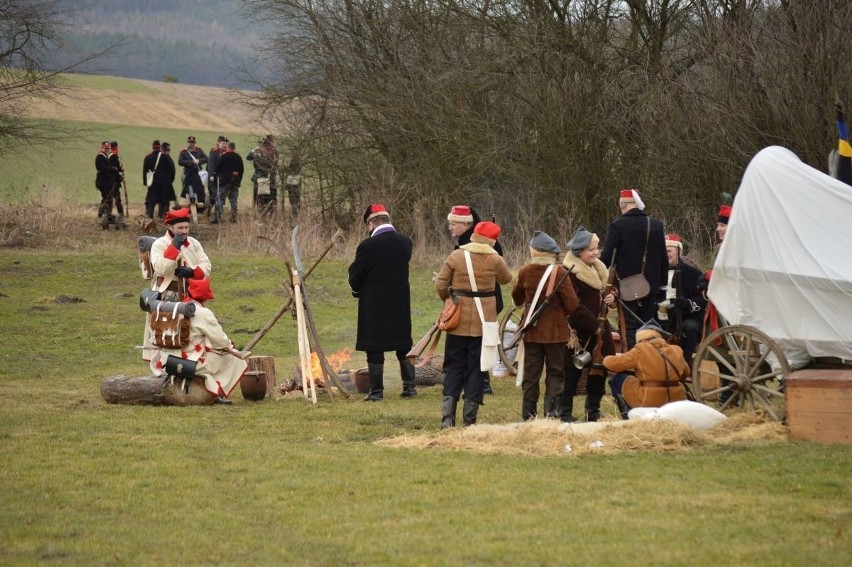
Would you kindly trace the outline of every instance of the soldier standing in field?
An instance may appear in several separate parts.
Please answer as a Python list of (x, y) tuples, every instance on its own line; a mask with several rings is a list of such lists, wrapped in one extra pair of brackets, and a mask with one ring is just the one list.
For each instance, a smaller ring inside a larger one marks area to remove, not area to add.
[(101, 194), (102, 199), (98, 211), (99, 220), (103, 229), (107, 228), (109, 224), (109, 218), (112, 213), (113, 206), (115, 206), (117, 214), (115, 222), (117, 228), (123, 229), (127, 227), (124, 217), (124, 208), (121, 198), (120, 188), (123, 180), (123, 168), (118, 155), (119, 146), (117, 141), (102, 142), (101, 151), (96, 158), (96, 167), (97, 171), (96, 184)]
[(259, 140), (259, 145), (247, 154), (246, 159), (253, 162), (255, 171), (252, 177), (253, 187), (253, 203), (262, 214), (273, 214), (277, 207), (277, 168), (278, 154), (270, 135)]
[(195, 136), (188, 136), (187, 141), (187, 146), (181, 150), (178, 160), (178, 164), (184, 168), (182, 183), (183, 189), (180, 197), (192, 200), (188, 193), (188, 188), (191, 188), (195, 196), (194, 200), (199, 209), (203, 209), (206, 202), (205, 195), (204, 183), (201, 177), (202, 167), (208, 162), (208, 158), (204, 152), (196, 146), (196, 140)]
[(291, 216), (295, 219), (298, 217), (300, 209), (302, 181), (301, 170), (301, 160), (298, 146), (293, 145), (290, 160), (287, 167), (285, 177), (285, 189), (288, 194), (288, 198), (291, 209)]
[(236, 151), (236, 146), (235, 142), (229, 142), (226, 151), (219, 156), (214, 173), (217, 180), (217, 190), (215, 198), (215, 209), (211, 223), (218, 224), (221, 220), (225, 198), (230, 202), (230, 221), (236, 224), (238, 209), (238, 194), (244, 172), (244, 166), (242, 158)]
[[(208, 187), (211, 197), (211, 201), (215, 201), (218, 189), (218, 180), (215, 174), (216, 168), (221, 155), (227, 151), (229, 140), (226, 136), (220, 135), (217, 140), (217, 144), (210, 149), (208, 156), (207, 168), (208, 174)], [(210, 213), (210, 208), (207, 212)]]

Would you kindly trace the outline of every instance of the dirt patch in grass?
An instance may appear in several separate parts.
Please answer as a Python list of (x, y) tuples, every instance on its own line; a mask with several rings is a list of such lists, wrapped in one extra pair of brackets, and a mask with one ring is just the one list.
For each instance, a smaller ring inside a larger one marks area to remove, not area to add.
[(578, 456), (590, 454), (610, 454), (634, 451), (667, 452), (687, 451), (699, 447), (715, 445), (785, 443), (789, 441), (787, 430), (783, 425), (754, 414), (743, 413), (731, 417), (719, 426), (707, 431), (699, 432), (690, 427), (673, 421), (658, 419), (647, 420), (609, 421), (593, 423), (563, 424), (557, 420), (545, 419), (501, 425), (479, 425), (467, 428), (457, 428), (422, 435), (398, 437), (376, 441), (379, 445), (401, 448), (454, 450), (493, 454), (497, 453), (533, 456)]

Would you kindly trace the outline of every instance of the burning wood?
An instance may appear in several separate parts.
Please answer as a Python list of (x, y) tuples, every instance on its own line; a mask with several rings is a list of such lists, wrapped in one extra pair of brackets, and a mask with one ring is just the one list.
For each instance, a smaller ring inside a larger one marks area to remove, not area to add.
[[(325, 388), (329, 387), (320, 362), (319, 357), (316, 352), (311, 352), (310, 357), (311, 369), (317, 387)], [(331, 367), (336, 373), (340, 373), (345, 363), (351, 359), (353, 350), (348, 348), (327, 356), (327, 359)], [(303, 377), (302, 364), (295, 364), (293, 374), (293, 379), (287, 386), (291, 389), (296, 389), (301, 388)], [(282, 392), (290, 391), (284, 389), (286, 385), (282, 384)]]

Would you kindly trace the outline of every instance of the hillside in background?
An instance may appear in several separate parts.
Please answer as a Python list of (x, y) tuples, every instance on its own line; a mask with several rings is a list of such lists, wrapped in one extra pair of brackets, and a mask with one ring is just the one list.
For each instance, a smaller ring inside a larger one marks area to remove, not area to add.
[(159, 81), (167, 76), (175, 78), (180, 83), (250, 89), (256, 87), (245, 77), (245, 70), (269, 79), (270, 73), (255, 49), (267, 29), (263, 23), (252, 22), (239, 0), (183, 0), (176, 2), (165, 0), (113, 0), (79, 3), (75, 25), (66, 31), (64, 48), (55, 52), (52, 64), (65, 65), (80, 60), (87, 54), (101, 51), (115, 44), (120, 45), (107, 56), (82, 66), (79, 71)]
[(259, 122), (247, 106), (239, 102), (240, 96), (251, 96), (252, 92), (236, 92), (221, 88), (146, 81), (103, 76), (73, 75), (68, 77), (68, 88), (57, 99), (57, 104), (35, 101), (29, 107), (29, 118), (48, 122), (66, 136), (33, 146), (23, 145), (13, 159), (0, 160), (0, 201), (16, 201), (55, 191), (66, 201), (95, 204), (99, 197), (94, 187), (94, 158), (101, 140), (117, 140), (121, 146), (121, 156), (129, 173), (128, 190), (137, 213), (145, 192), (142, 182), (142, 160), (150, 150), (152, 140), (170, 141), (175, 152), (184, 146), (187, 135), (194, 135), (205, 152), (215, 144), (217, 135), (224, 134), (237, 143), (237, 149), (243, 155), (255, 145), (259, 137), (273, 131), (269, 125)]

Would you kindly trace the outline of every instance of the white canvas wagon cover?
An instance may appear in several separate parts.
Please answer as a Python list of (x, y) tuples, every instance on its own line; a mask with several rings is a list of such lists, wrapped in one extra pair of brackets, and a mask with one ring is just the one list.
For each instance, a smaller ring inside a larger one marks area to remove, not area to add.
[(785, 148), (774, 146), (761, 150), (748, 165), (735, 199), (724, 242), (715, 262), (708, 292), (710, 298), (729, 324), (749, 325), (765, 333), (780, 345), (793, 369), (800, 368), (816, 357), (836, 357), (852, 362), (852, 187), (805, 164), (793, 153)]

